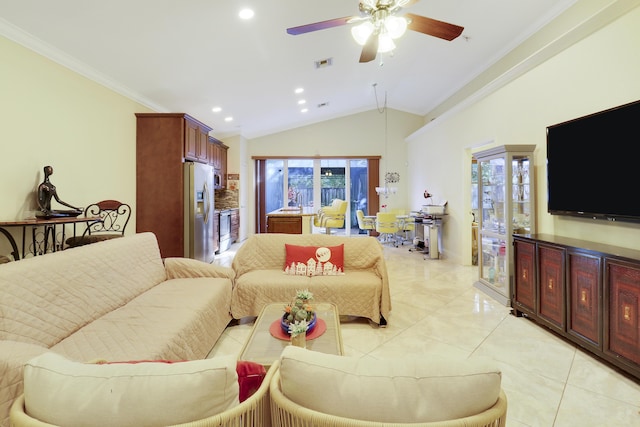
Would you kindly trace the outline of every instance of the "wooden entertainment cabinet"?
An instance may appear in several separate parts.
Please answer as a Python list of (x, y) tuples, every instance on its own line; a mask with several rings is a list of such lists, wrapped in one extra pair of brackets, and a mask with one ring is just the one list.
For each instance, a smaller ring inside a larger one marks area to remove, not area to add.
[(513, 238), (515, 274), (512, 301), (515, 315), (527, 317), (548, 328), (639, 380), (640, 374), (640, 251), (575, 239), (545, 234), (520, 235), (515, 234)]

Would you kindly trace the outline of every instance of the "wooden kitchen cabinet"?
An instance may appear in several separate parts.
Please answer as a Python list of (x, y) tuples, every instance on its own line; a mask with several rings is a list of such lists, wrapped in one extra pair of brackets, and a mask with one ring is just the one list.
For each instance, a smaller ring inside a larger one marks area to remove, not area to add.
[(136, 232), (150, 231), (156, 235), (162, 257), (182, 257), (185, 253), (185, 190), (183, 165), (186, 160), (203, 162), (202, 151), (202, 141), (206, 152), (210, 127), (183, 113), (136, 113)]
[(542, 234), (514, 235), (514, 253), (515, 279), (513, 300), (514, 314), (527, 317), (638, 379), (640, 375), (640, 251), (569, 238)]
[(209, 136), (208, 140), (209, 162), (214, 168), (215, 172), (220, 178), (220, 182), (215, 185), (216, 189), (226, 188), (227, 172), (227, 153), (228, 147), (220, 141), (213, 137)]
[(184, 155), (185, 160), (189, 160), (204, 163), (209, 163), (208, 134), (212, 129), (209, 127), (186, 115), (184, 115), (185, 126)]
[(239, 230), (240, 218), (239, 209), (231, 209), (231, 214), (230, 218), (231, 224), (231, 243), (237, 242), (239, 239)]
[(267, 218), (267, 233), (302, 234), (303, 231), (302, 216), (277, 216), (269, 215)]

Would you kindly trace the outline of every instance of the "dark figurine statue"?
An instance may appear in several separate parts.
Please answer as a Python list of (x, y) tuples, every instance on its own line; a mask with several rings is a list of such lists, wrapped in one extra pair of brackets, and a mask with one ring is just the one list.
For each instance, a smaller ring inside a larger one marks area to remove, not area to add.
[(72, 209), (77, 213), (81, 213), (82, 209), (73, 206), (61, 200), (60, 199), (57, 193), (56, 188), (50, 181), (50, 177), (53, 173), (53, 169), (52, 166), (44, 166), (44, 180), (38, 187), (38, 204), (40, 209), (43, 214), (48, 215), (54, 214), (61, 211), (51, 210), (51, 201), (52, 197), (59, 203)]

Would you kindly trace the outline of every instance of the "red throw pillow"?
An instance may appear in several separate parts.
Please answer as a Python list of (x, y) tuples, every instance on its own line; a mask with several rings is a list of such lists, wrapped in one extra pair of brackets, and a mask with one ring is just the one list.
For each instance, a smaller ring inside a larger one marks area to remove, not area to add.
[(263, 365), (254, 362), (246, 361), (238, 361), (237, 364), (236, 369), (238, 377), (239, 389), (239, 401), (242, 402), (254, 394), (259, 388), (266, 374), (266, 370)]
[(296, 275), (312, 276), (321, 275), (337, 275), (344, 274), (344, 244), (329, 247), (323, 246), (301, 246), (285, 244), (286, 250), (286, 259), (284, 269), (285, 274)]

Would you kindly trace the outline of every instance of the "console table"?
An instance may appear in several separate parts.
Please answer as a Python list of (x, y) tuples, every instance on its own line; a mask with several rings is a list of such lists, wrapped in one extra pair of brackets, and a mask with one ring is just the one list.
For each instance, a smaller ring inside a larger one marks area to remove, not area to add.
[(605, 360), (640, 381), (640, 251), (636, 250), (546, 234), (514, 234), (513, 238), (515, 271), (512, 301), (515, 315), (528, 317), (543, 326), (573, 342), (589, 352)]
[[(11, 245), (12, 249), (12, 255), (16, 261), (26, 256), (26, 229), (32, 227), (32, 245), (31, 252), (34, 256), (47, 253), (49, 244), (49, 235), (51, 235), (52, 251), (54, 252), (58, 249), (62, 249), (65, 241), (65, 224), (73, 224), (73, 236), (76, 236), (76, 223), (89, 223), (97, 221), (101, 221), (101, 217), (92, 217), (80, 216), (78, 217), (59, 217), (47, 219), (40, 218), (11, 221), (0, 221), (0, 233), (6, 237)], [(13, 227), (22, 227), (22, 232), (21, 253), (18, 249), (18, 245), (13, 236), (7, 229)], [(62, 225), (62, 232), (61, 241), (58, 247), (55, 240), (56, 232), (56, 226)], [(37, 231), (39, 227), (43, 228), (44, 236), (40, 242), (37, 237)]]

